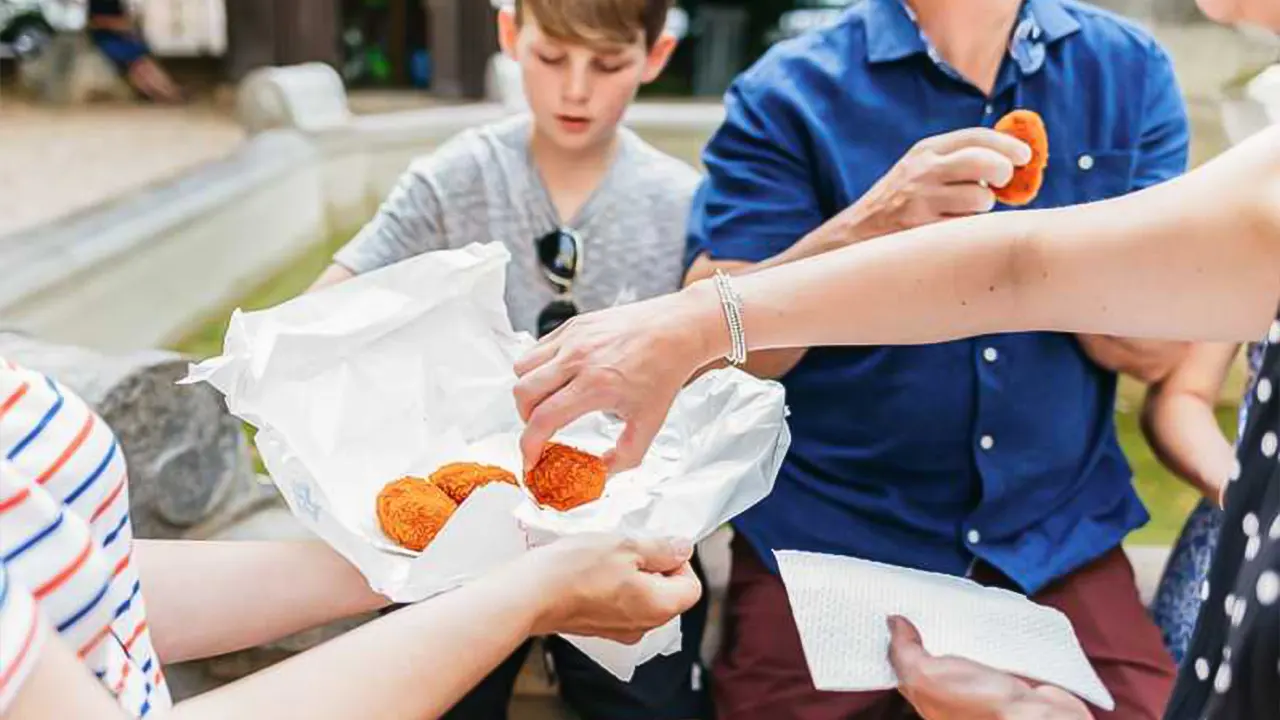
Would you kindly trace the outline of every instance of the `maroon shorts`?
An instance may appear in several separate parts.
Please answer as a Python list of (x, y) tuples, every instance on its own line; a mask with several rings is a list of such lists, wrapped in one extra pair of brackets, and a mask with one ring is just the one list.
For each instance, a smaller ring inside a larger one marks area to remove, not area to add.
[[(726, 606), (724, 643), (713, 670), (717, 716), (723, 720), (868, 720), (915, 717), (903, 699), (894, 691), (863, 693), (820, 692), (813, 687), (782, 580), (767, 569), (746, 541), (735, 537), (731, 577)], [(1034, 601), (1061, 610), (1071, 621), (1087, 656), (1118, 704), (1112, 713), (1093, 709), (1098, 720), (1136, 720), (1161, 718), (1175, 677), (1175, 666), (1140, 598), (1132, 568), (1124, 552), (1118, 548), (1033, 596)], [(986, 585), (1012, 589), (1012, 582), (993, 568), (979, 562), (972, 579)]]

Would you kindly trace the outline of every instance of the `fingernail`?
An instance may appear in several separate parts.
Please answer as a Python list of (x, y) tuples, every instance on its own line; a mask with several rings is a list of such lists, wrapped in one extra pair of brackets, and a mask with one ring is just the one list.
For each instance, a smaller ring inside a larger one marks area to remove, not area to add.
[(901, 626), (902, 618), (897, 615), (891, 615), (887, 617), (887, 626), (891, 633), (896, 633)]

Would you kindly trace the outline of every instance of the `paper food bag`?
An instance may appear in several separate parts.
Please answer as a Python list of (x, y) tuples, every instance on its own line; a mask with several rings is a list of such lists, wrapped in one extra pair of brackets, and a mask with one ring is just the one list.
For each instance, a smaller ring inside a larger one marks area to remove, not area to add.
[[(193, 367), (186, 382), (206, 381), (225, 394), (230, 411), (258, 428), (256, 442), (268, 471), (297, 518), (361, 570), (373, 589), (398, 602), (414, 602), (461, 585), (539, 545), (582, 532), (612, 531), (651, 536), (680, 535), (697, 541), (768, 494), (789, 443), (782, 387), (732, 370), (712, 372), (690, 385), (678, 399), (654, 447), (639, 468), (611, 478), (601, 499), (566, 513), (540, 509), (516, 486), (491, 485), (480, 488), (458, 509), (435, 540), (420, 554), (397, 547), (380, 531), (375, 514), (375, 496), (385, 484), (407, 474), (425, 477), (443, 464), (462, 461), (494, 464), (520, 474), (519, 435), (522, 427), (513, 398), (513, 363), (533, 342), (528, 336), (511, 331), (503, 298), (508, 251), (497, 243), (419, 256), (265, 311), (233, 314), (222, 355)], [(628, 679), (637, 664), (679, 647), (678, 624), (652, 632), (635, 647), (593, 639), (569, 638), (621, 678)], [(597, 454), (613, 444), (622, 427), (599, 414), (583, 418), (556, 439)]]

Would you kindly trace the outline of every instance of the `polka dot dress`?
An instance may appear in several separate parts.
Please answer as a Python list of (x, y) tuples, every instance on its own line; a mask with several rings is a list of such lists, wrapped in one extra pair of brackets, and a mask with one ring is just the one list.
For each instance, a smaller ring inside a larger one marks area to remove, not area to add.
[(1280, 456), (1280, 398), (1272, 397), (1280, 384), (1280, 320), (1270, 329), (1247, 423), (1238, 450), (1238, 463), (1228, 488), (1224, 522), (1212, 568), (1200, 594), (1204, 599), (1192, 644), (1188, 649), (1166, 717), (1181, 720), (1267, 718), (1280, 718)]

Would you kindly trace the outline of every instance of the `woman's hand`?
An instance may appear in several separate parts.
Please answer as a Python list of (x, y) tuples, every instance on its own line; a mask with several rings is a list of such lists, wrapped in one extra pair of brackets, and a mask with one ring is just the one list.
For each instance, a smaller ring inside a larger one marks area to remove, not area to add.
[(714, 287), (702, 282), (675, 294), (576, 317), (545, 338), (514, 366), (520, 379), (515, 388), (516, 405), (527, 424), (521, 443), (526, 467), (533, 466), (546, 442), (559, 430), (588, 412), (603, 411), (622, 419), (627, 425), (615, 449), (604, 458), (614, 472), (638, 465), (662, 425), (678, 391), (694, 372), (719, 355), (718, 346), (728, 347), (729, 335)]
[(1072, 695), (1058, 688), (1047, 685), (1036, 687), (1019, 678), (961, 658), (932, 656), (924, 649), (919, 631), (906, 619), (894, 617), (889, 622), (891, 634), (890, 661), (899, 679), (899, 690), (922, 717), (928, 720), (1084, 720), (1092, 717), (1086, 706)]
[(564, 539), (534, 551), (520, 567), (530, 584), (540, 588), (537, 594), (545, 603), (535, 623), (534, 634), (564, 633), (608, 638), (630, 644), (638, 642), (645, 632), (664, 624), (692, 606), (701, 596), (701, 586), (688, 563), (692, 555), (692, 546), (689, 542), (668, 540), (632, 540), (610, 535), (592, 535)]

